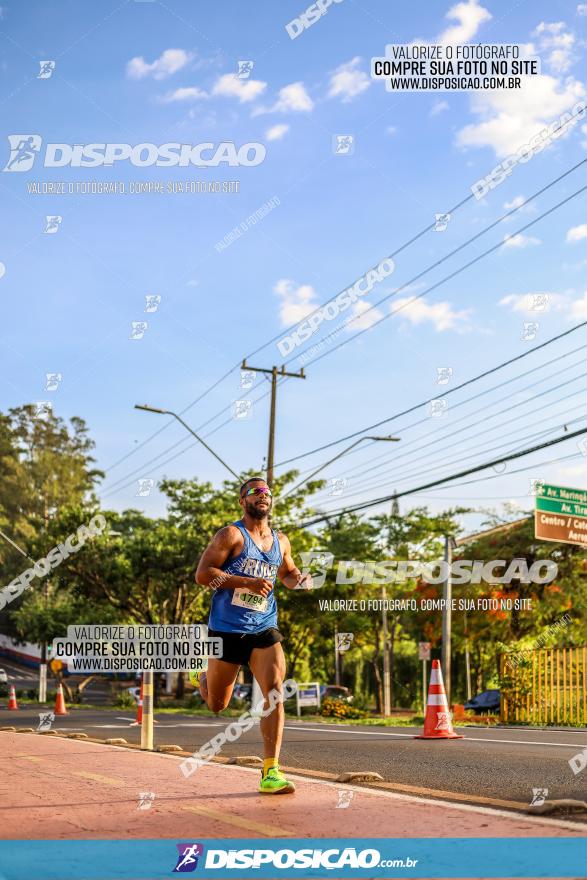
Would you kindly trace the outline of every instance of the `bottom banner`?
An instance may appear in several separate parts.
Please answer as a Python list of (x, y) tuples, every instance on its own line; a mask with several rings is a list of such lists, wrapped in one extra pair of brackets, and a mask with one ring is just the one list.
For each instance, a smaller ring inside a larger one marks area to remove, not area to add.
[(191, 873), (204, 877), (227, 878), (248, 876), (251, 870), (258, 878), (407, 878), (585, 878), (587, 874), (587, 838), (514, 838), (314, 839), (310, 838), (262, 840), (258, 839), (170, 840), (0, 841), (0, 880), (23, 880), (34, 877), (40, 880), (118, 880), (124, 878), (147, 880)]

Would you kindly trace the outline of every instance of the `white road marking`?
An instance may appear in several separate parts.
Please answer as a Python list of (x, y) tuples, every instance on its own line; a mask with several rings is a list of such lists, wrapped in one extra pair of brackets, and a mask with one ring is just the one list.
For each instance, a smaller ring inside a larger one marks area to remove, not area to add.
[[(285, 729), (294, 730), (304, 730), (312, 732), (348, 734), (349, 733), (361, 736), (369, 735), (374, 736), (383, 736), (413, 739), (414, 734), (393, 733), (385, 731), (368, 731), (346, 730), (338, 728), (333, 728), (328, 726), (311, 728), (309, 727), (298, 727), (289, 725), (285, 725)], [(535, 741), (530, 741), (488, 738), (473, 737), (465, 735), (465, 740), (487, 743), (491, 743), (522, 744), (544, 746), (575, 748), (584, 748), (587, 744), (583, 743), (566, 743)]]
[[(179, 723), (171, 724), (166, 724), (158, 722), (159, 724), (158, 730), (173, 728), (213, 727), (218, 727), (219, 725), (213, 722), (205, 723), (196, 723), (188, 722), (183, 724)], [(127, 729), (128, 725), (100, 724), (86, 725), (92, 728), (115, 729)]]

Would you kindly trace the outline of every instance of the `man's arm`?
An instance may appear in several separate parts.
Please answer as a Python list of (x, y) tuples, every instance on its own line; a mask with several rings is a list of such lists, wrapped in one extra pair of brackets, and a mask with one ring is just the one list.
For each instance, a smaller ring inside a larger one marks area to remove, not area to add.
[(278, 535), (282, 551), (282, 562), (278, 572), (278, 576), (282, 583), (289, 589), (312, 589), (312, 578), (310, 574), (302, 574), (294, 563), (291, 551), (291, 545), (289, 539), (283, 533), (279, 532)]
[(230, 574), (222, 570), (221, 566), (232, 556), (237, 555), (243, 547), (243, 537), (239, 529), (234, 526), (228, 526), (218, 531), (202, 555), (195, 576), (196, 582), (201, 585), (208, 586), (213, 589), (224, 589), (245, 588), (261, 596), (268, 596), (272, 588), (272, 584), (267, 580)]

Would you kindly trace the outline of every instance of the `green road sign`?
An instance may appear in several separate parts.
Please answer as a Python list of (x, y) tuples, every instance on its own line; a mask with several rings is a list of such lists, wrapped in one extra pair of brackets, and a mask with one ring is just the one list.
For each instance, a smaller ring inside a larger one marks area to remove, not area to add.
[(580, 545), (585, 546), (587, 542), (587, 490), (567, 487), (555, 486), (550, 484), (536, 482), (535, 528), (535, 536), (542, 540)]
[(563, 502), (574, 502), (587, 506), (587, 490), (575, 488), (556, 486), (538, 481), (536, 483), (536, 499), (544, 499), (555, 500)]
[(541, 497), (536, 497), (536, 510), (544, 511), (548, 511), (561, 514), (566, 514), (583, 517), (587, 517), (587, 505), (580, 504), (573, 502), (569, 502), (549, 499)]

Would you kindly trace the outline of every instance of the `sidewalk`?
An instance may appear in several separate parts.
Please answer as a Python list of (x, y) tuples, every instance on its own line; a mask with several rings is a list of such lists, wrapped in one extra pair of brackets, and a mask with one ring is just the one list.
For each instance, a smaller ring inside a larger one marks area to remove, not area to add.
[[(197, 827), (198, 838), (256, 838), (263, 839), (297, 837), (331, 838), (392, 837), (586, 837), (587, 828), (567, 821), (530, 817), (483, 808), (429, 800), (386, 791), (376, 791), (346, 784), (295, 778), (297, 789), (295, 795), (263, 796), (257, 793), (259, 771), (251, 768), (213, 764), (203, 766), (187, 780), (179, 770), (179, 757), (63, 738), (2, 731), (0, 737), (3, 768), (0, 778), (0, 839), (117, 839), (190, 838)], [(155, 794), (150, 809), (138, 808), (142, 791)], [(346, 809), (336, 806), (342, 801), (351, 801)]]

